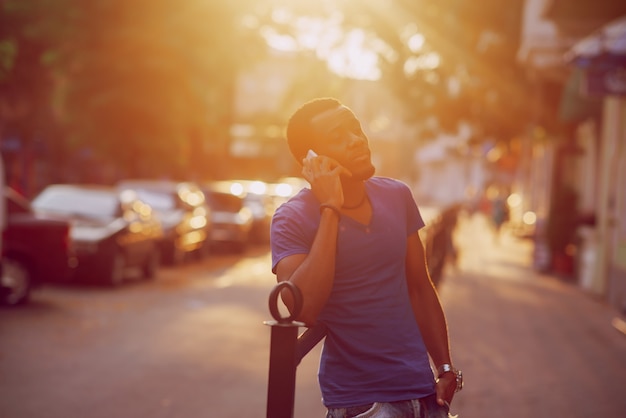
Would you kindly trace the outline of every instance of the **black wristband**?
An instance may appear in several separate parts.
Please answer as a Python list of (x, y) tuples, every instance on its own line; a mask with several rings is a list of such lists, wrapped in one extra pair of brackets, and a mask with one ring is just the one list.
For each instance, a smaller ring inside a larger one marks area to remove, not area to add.
[(320, 207), (320, 215), (325, 207), (332, 210), (338, 217), (339, 218), (341, 218), (341, 214), (340, 210), (336, 207), (332, 205), (328, 204), (321, 204)]

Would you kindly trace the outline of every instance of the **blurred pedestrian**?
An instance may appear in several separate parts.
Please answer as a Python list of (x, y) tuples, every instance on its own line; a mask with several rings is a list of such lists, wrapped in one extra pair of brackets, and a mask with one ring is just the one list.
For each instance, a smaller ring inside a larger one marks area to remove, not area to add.
[[(287, 141), (293, 155), (302, 165), (302, 174), (310, 184), (276, 210), (271, 227), (272, 267), (278, 281), (291, 281), (303, 294), (303, 307), (297, 319), (309, 326), (326, 328), (326, 336), (319, 366), (319, 381), (328, 418), (367, 417), (446, 417), (454, 395), (462, 386), (462, 373), (452, 366), (446, 319), (435, 288), (427, 270), (423, 245), (418, 234), (424, 223), (410, 190), (406, 184), (390, 178), (375, 177), (367, 138), (358, 119), (349, 108), (331, 97), (308, 101), (291, 116), (287, 128)], [(282, 296), (289, 309), (293, 311), (293, 298), (289, 292)], [(433, 375), (429, 355), (437, 371)]]
[(509, 210), (508, 205), (506, 199), (504, 195), (501, 191), (496, 191), (493, 195), (491, 202), (491, 219), (495, 234), (495, 238), (496, 242), (499, 241), (500, 232), (503, 225), (509, 218)]
[(445, 259), (450, 263), (452, 267), (457, 268), (457, 264), (459, 256), (459, 251), (454, 241), (454, 233), (457, 225), (458, 217), (462, 207), (462, 205), (457, 204), (445, 209), (442, 215), (442, 227), (446, 242)]

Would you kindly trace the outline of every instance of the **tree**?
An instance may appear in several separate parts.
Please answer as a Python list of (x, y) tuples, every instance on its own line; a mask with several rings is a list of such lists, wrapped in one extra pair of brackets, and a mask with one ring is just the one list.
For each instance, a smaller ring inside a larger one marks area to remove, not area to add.
[[(181, 176), (195, 170), (197, 176), (204, 167), (199, 155), (223, 151), (232, 109), (231, 102), (234, 76), (239, 65), (254, 55), (258, 42), (237, 20), (250, 1), (216, 2), (190, 0), (182, 3), (173, 1), (75, 0), (34, 0), (27, 2), (5, 0), (1, 5), (1, 19), (11, 24), (4, 26), (0, 45), (15, 46), (16, 53), (2, 55), (4, 82), (7, 89), (26, 91), (23, 85), (38, 86), (33, 80), (44, 81), (50, 75), (48, 89), (36, 88), (37, 93), (48, 92), (48, 96), (34, 104), (32, 108), (45, 109), (53, 107), (71, 148), (77, 153), (82, 149), (97, 157), (95, 161), (113, 166), (121, 176)], [(29, 43), (42, 46), (32, 53), (30, 61), (22, 66), (34, 74), (26, 83), (18, 83), (19, 76), (30, 73), (18, 71), (17, 65), (27, 56)], [(196, 163), (194, 167), (186, 166), (190, 159)], [(24, 120), (32, 123), (32, 117), (26, 114)]]
[[(445, 126), (455, 126), (460, 119), (470, 119), (486, 128), (486, 133), (504, 138), (521, 129), (531, 105), (528, 101), (526, 80), (514, 57), (518, 49), (523, 0), (504, 2), (490, 0), (477, 3), (470, 0), (386, 0), (363, 0), (358, 2), (345, 0), (337, 2), (322, 1), (310, 2), (282, 2), (279, 7), (288, 9), (293, 13), (318, 18), (330, 18), (340, 13), (345, 37), (354, 29), (365, 30), (372, 49), (377, 52), (382, 73), (382, 80), (411, 110), (410, 118), (417, 121), (436, 114)], [(295, 25), (291, 20), (281, 24), (273, 23), (276, 30), (297, 38)]]
[(57, 146), (60, 133), (50, 108), (54, 86), (54, 79), (49, 59), (49, 53), (53, 40), (41, 35), (43, 29), (46, 25), (45, 0), (33, 0), (29, 2), (21, 2), (13, 0), (0, 1), (0, 142), (7, 137), (18, 139), (19, 153), (13, 152), (6, 158), (7, 180), (26, 194), (33, 193), (35, 186), (28, 175), (32, 171), (36, 146), (47, 148), (54, 154), (59, 154)]
[[(391, 19), (371, 19), (375, 24), (375, 29), (398, 53), (399, 59), (386, 63), (385, 80), (415, 113), (417, 120), (427, 114), (435, 114), (448, 125), (454, 125), (460, 119), (469, 119), (486, 128), (488, 133), (506, 138), (519, 131), (526, 120), (525, 116), (532, 105), (527, 99), (527, 82), (515, 59), (518, 48), (523, 2), (519, 0), (506, 2), (491, 0), (478, 3), (470, 0), (414, 1), (399, 0), (392, 2), (398, 10), (393, 16), (406, 16), (399, 24)], [(434, 52), (441, 58), (436, 68), (425, 68), (407, 75), (406, 64), (413, 59)], [(412, 25), (414, 32), (424, 35), (424, 47), (413, 51), (406, 42), (407, 36), (395, 28), (406, 28)], [(390, 16), (390, 12), (384, 13), (376, 2), (369, 2), (371, 16)], [(456, 91), (451, 91), (450, 82), (456, 83)]]
[[(202, 1), (174, 2), (133, 1), (100, 1), (75, 2), (76, 13), (72, 23), (77, 35), (62, 57), (63, 72), (68, 79), (64, 103), (76, 142), (97, 147), (98, 153), (119, 164), (125, 171), (124, 175), (181, 175), (190, 155), (204, 152), (204, 141), (223, 139), (228, 128), (233, 77), (241, 56), (245, 56), (245, 49), (236, 48), (238, 37), (235, 11), (228, 4)], [(200, 145), (201, 149), (189, 149)]]
[[(294, 15), (337, 20), (339, 11), (345, 40), (359, 29), (378, 56), (384, 82), (406, 105), (415, 121), (436, 114), (445, 125), (454, 126), (459, 119), (471, 119), (490, 130), (486, 134), (506, 138), (528, 119), (524, 81), (515, 62), (522, 0), (480, 2), (480, 6), (469, 0), (353, 0), (325, 1), (237, 0), (226, 2), (199, 0), (176, 1), (126, 0), (0, 0), (0, 100), (14, 112), (25, 102), (30, 111), (22, 114), (23, 126), (43, 132), (59, 132), (49, 140), (60, 159), (65, 154), (65, 142), (73, 151), (88, 150), (100, 161), (114, 167), (120, 176), (206, 176), (216, 171), (210, 167), (224, 161), (232, 118), (234, 85), (238, 71), (264, 55), (263, 30), (268, 27), (296, 38), (295, 21), (277, 19), (279, 9), (291, 10)], [(308, 91), (328, 91), (328, 86), (308, 81)], [(303, 50), (307, 60), (321, 60), (309, 50)], [(312, 74), (320, 74), (320, 65), (309, 65)], [(339, 77), (333, 85), (342, 86)], [(2, 126), (8, 127), (6, 114)], [(421, 44), (414, 41), (423, 35)], [(32, 123), (37, 118), (46, 122)]]

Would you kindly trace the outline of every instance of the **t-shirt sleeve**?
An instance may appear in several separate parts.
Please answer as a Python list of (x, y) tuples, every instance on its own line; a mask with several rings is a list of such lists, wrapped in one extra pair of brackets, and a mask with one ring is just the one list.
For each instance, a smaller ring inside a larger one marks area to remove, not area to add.
[(304, 219), (293, 209), (286, 205), (282, 205), (275, 213), (272, 219), (270, 234), (270, 241), (272, 260), (272, 272), (276, 274), (276, 267), (279, 261), (288, 256), (298, 254), (308, 254), (310, 250), (312, 238), (304, 231)]
[(411, 235), (419, 230), (425, 226), (425, 224), (410, 188), (405, 184), (401, 182), (404, 195), (407, 217), (407, 236)]

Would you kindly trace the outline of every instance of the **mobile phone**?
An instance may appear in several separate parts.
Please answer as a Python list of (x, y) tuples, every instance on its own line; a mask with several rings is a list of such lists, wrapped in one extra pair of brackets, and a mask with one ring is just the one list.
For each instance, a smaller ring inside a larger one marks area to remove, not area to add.
[(318, 156), (312, 149), (309, 149), (306, 156), (307, 159), (311, 159)]

